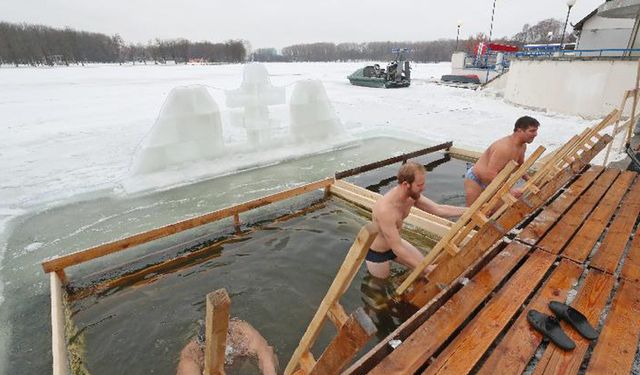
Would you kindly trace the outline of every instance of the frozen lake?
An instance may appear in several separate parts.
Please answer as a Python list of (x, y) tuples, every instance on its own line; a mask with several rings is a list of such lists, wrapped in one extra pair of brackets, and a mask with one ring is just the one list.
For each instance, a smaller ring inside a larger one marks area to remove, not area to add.
[[(197, 192), (197, 183), (177, 190), (153, 191), (134, 197), (117, 195), (119, 183), (129, 170), (136, 148), (152, 128), (167, 94), (176, 86), (197, 84), (206, 85), (221, 109), (225, 144), (242, 144), (248, 141), (244, 129), (231, 125), (223, 91), (239, 88), (243, 67), (239, 65), (166, 66), (138, 65), (133, 66), (97, 66), (54, 68), (0, 68), (0, 168), (4, 177), (0, 182), (0, 220), (2, 232), (0, 252), (0, 374), (21, 365), (15, 361), (36, 362), (29, 368), (46, 371), (50, 358), (42, 362), (42, 351), (49, 344), (48, 279), (40, 268), (40, 261), (56, 254), (73, 251), (118, 238), (165, 223), (173, 222), (250, 198), (329, 175), (345, 167), (344, 160), (323, 159), (323, 167), (315, 171), (265, 176), (261, 169), (243, 172), (244, 182), (225, 186), (221, 194)], [(348, 134), (366, 145), (372, 135), (391, 135), (413, 141), (381, 147), (365, 156), (348, 158), (348, 165), (380, 159), (428, 145), (452, 140), (456, 146), (481, 150), (497, 138), (510, 133), (515, 119), (527, 113), (542, 122), (539, 135), (530, 150), (541, 144), (553, 149), (592, 123), (573, 117), (525, 110), (479, 92), (440, 86), (432, 81), (449, 71), (449, 64), (419, 64), (414, 67), (412, 87), (396, 90), (375, 89), (351, 86), (345, 77), (363, 64), (359, 63), (296, 63), (292, 64), (266, 64), (273, 85), (285, 88), (288, 101), (294, 82), (306, 79), (321, 79), (334, 108)], [(304, 157), (300, 148), (255, 151), (249, 164), (276, 152), (284, 156)], [(288, 106), (284, 104), (269, 108), (274, 117), (282, 121), (280, 132), (287, 132)], [(28, 333), (40, 337), (25, 339), (24, 323), (36, 320), (45, 326)], [(243, 186), (239, 194), (229, 194), (237, 185)], [(8, 301), (19, 294), (20, 303)], [(252, 181), (262, 181), (252, 188)]]

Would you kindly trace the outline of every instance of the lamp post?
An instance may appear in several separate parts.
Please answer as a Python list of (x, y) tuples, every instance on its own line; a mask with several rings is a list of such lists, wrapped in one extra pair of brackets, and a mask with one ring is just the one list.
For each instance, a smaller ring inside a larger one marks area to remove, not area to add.
[(568, 9), (565, 22), (563, 29), (562, 38), (561, 37), (560, 47), (561, 51), (563, 48), (563, 44), (565, 37), (565, 33), (568, 22), (568, 19), (570, 14), (571, 8), (575, 5), (576, 1), (577, 0), (567, 0), (566, 3), (568, 7)]
[(462, 25), (462, 21), (460, 19), (457, 23), (457, 32), (455, 48), (455, 52), (457, 52), (458, 48), (458, 43), (459, 39), (460, 29)]

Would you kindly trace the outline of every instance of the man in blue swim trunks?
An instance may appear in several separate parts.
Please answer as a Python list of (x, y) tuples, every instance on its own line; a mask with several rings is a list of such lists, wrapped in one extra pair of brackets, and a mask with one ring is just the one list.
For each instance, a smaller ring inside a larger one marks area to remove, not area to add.
[[(467, 206), (471, 205), (511, 159), (519, 164), (523, 163), (526, 149), (526, 145), (531, 143), (535, 139), (540, 123), (535, 119), (528, 116), (523, 116), (515, 122), (513, 133), (494, 142), (490, 146), (481, 156), (478, 160), (466, 173), (464, 184)], [(513, 193), (517, 196), (519, 192), (516, 189)], [(527, 179), (526, 174), (523, 178)]]
[[(409, 161), (400, 168), (397, 176), (399, 184), (387, 193), (375, 203), (372, 212), (372, 219), (379, 229), (379, 233), (367, 254), (366, 259), (367, 268), (373, 277), (386, 278), (390, 275), (390, 261), (394, 260), (412, 269), (419, 265), (424, 257), (416, 247), (400, 237), (400, 231), (404, 220), (409, 214), (413, 206), (432, 214), (443, 217), (454, 217), (462, 215), (467, 208), (435, 203), (422, 195), (424, 189), (426, 172), (424, 166), (415, 162)], [(431, 269), (427, 269), (424, 273), (428, 273)]]

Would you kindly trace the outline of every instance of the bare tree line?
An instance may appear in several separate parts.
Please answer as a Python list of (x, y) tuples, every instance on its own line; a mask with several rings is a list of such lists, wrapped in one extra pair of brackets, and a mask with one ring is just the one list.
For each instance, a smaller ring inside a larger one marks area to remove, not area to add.
[[(210, 63), (223, 62), (237, 63), (249, 59), (255, 61), (282, 61), (286, 62), (305, 61), (386, 61), (394, 59), (392, 48), (407, 48), (412, 51), (410, 59), (417, 62), (432, 62), (449, 61), (453, 52), (462, 50), (472, 54), (478, 43), (488, 39), (484, 33), (480, 33), (463, 40), (445, 39), (433, 41), (409, 42), (391, 42), (342, 43), (336, 44), (328, 42), (292, 45), (283, 48), (281, 54), (274, 48), (261, 48), (249, 54), (248, 42), (241, 40), (230, 40), (222, 43), (202, 42), (194, 42), (184, 39), (163, 40), (157, 39), (146, 44), (126, 44), (118, 34), (112, 36), (69, 29), (57, 29), (41, 25), (15, 24), (0, 21), (0, 63), (9, 64), (51, 65), (56, 64), (81, 64), (93, 62), (110, 63), (131, 63), (152, 61), (156, 63), (197, 61)], [(522, 31), (512, 36), (493, 41), (520, 46), (527, 43), (542, 43), (557, 42), (561, 39), (563, 22), (555, 19), (546, 19), (532, 26), (525, 24)], [(571, 33), (564, 39), (568, 42), (575, 41), (575, 36)]]
[(100, 63), (152, 62), (163, 63), (169, 60), (185, 63), (194, 59), (203, 62), (241, 62), (246, 60), (247, 52), (247, 43), (241, 40), (232, 40), (222, 43), (200, 42), (191, 42), (185, 39), (165, 40), (157, 39), (146, 44), (126, 44), (118, 34), (110, 37), (104, 34), (78, 31), (69, 28), (57, 29), (41, 25), (15, 24), (0, 21), (0, 63), (18, 65), (22, 64), (37, 65)]

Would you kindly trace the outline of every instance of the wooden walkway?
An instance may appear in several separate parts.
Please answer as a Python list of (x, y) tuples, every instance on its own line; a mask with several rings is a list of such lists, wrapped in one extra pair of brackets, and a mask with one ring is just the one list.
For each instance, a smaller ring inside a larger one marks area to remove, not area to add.
[[(634, 173), (594, 166), (586, 169), (567, 184), (544, 205), (507, 236), (490, 253), (490, 257), (472, 267), (451, 289), (444, 290), (388, 338), (400, 339), (402, 343), (393, 350), (385, 341), (362, 358), (346, 371), (352, 374), (520, 374), (527, 370), (534, 374), (625, 374), (631, 373), (640, 335), (640, 228), (637, 223), (640, 212), (640, 178)], [(597, 340), (590, 342), (562, 322), (564, 330), (577, 344), (573, 351), (565, 352), (542, 338), (526, 321), (526, 313), (532, 308), (551, 315), (548, 304), (552, 300), (566, 302), (568, 298), (572, 306), (582, 312), (601, 334)]]

